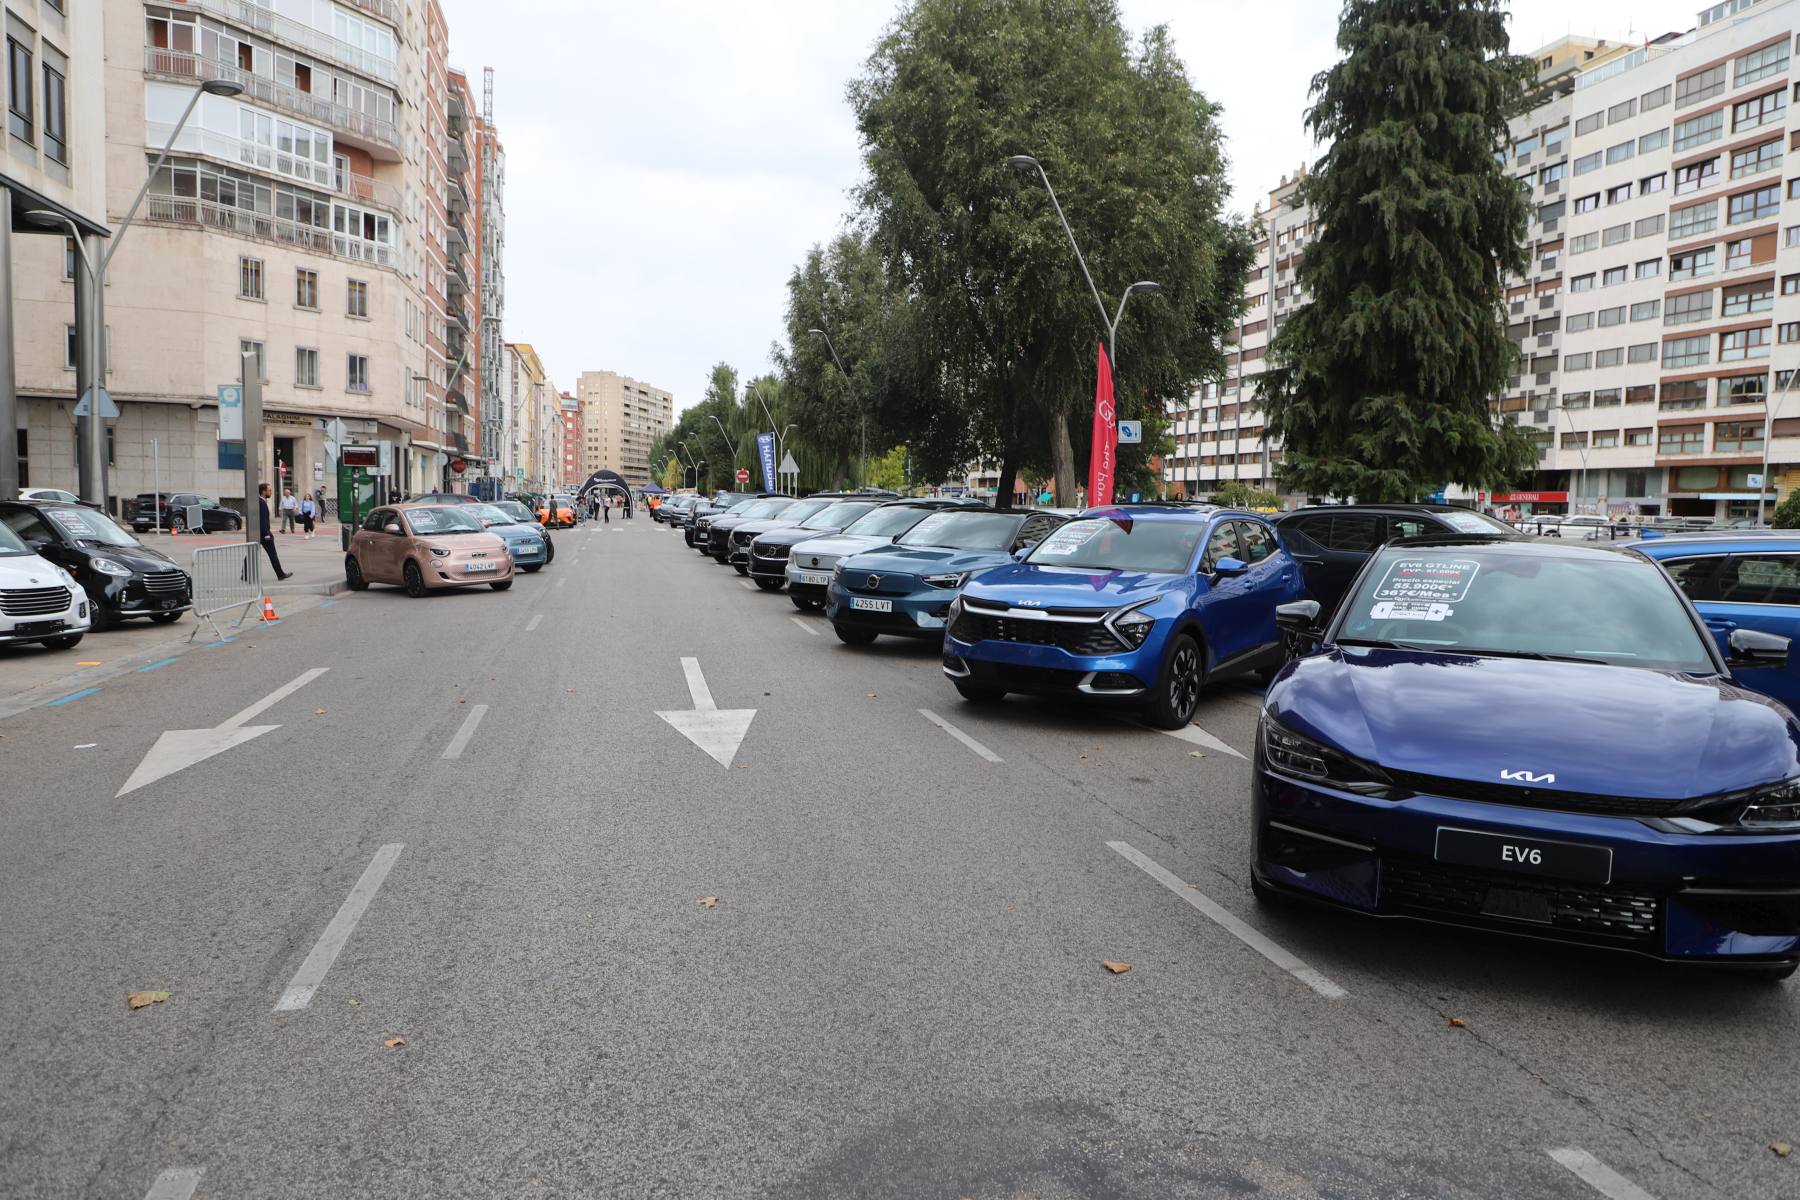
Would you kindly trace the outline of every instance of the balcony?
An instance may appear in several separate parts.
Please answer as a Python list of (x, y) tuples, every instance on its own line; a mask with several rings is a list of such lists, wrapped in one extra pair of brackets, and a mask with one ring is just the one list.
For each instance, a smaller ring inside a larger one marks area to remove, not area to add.
[(330, 229), (301, 224), (293, 221), (192, 197), (151, 195), (146, 197), (144, 219), (150, 223), (210, 229), (243, 237), (295, 246), (313, 253), (384, 266), (393, 266), (394, 251), (391, 247), (376, 245), (334, 234)]
[(224, 20), (256, 30), (287, 44), (304, 48), (352, 69), (391, 84), (397, 80), (398, 73), (396, 61), (380, 58), (366, 50), (314, 29), (310, 26), (275, 13), (252, 0), (187, 0), (187, 6), (207, 12)]
[(401, 161), (401, 136), (395, 125), (247, 71), (236, 66), (191, 52), (145, 47), (145, 74), (195, 83), (215, 79), (229, 80), (244, 87), (246, 97), (327, 127), (384, 161)]
[[(281, 152), (273, 147), (249, 142), (189, 125), (182, 132), (176, 146), (176, 153), (195, 154), (260, 171), (280, 179), (289, 180), (330, 191), (342, 197), (397, 213), (402, 209), (399, 189), (388, 183)], [(145, 125), (151, 144), (165, 145), (173, 126), (160, 122), (152, 122)]]
[(401, 24), (402, 16), (400, 6), (397, 0), (344, 0), (350, 5), (386, 21), (398, 28)]

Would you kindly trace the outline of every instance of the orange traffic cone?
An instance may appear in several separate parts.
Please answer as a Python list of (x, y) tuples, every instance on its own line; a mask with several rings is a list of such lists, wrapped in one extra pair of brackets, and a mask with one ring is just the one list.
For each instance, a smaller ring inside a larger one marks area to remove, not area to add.
[(279, 621), (272, 601), (272, 597), (265, 595), (262, 615), (259, 620), (263, 622), (274, 623)]

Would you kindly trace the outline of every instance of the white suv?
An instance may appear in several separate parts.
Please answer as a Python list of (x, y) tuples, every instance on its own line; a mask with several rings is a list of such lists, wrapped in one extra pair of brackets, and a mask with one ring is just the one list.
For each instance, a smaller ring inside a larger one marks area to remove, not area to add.
[(86, 593), (64, 569), (35, 554), (6, 526), (0, 523), (0, 644), (40, 642), (53, 649), (64, 650), (76, 647), (91, 624), (91, 613)]

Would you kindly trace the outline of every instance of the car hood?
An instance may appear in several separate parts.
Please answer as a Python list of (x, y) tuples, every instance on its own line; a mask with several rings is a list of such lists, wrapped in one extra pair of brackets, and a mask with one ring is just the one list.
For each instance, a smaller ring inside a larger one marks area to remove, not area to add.
[(1554, 790), (1653, 799), (1675, 799), (1712, 795), (1800, 775), (1800, 729), (1777, 703), (1721, 679), (1639, 668), (1335, 646), (1296, 663), (1271, 687), (1266, 703), (1271, 714), (1286, 727), (1388, 769), (1500, 785), (1502, 771), (1527, 771)]
[(487, 532), (501, 536), (510, 540), (525, 537), (541, 538), (545, 536), (542, 526), (535, 523), (517, 522), (487, 526)]
[(175, 561), (160, 551), (147, 546), (124, 547), (107, 545), (96, 541), (80, 540), (76, 542), (77, 549), (85, 555), (109, 558), (131, 568), (142, 571), (163, 571), (180, 566)]
[(59, 586), (65, 586), (63, 572), (55, 565), (35, 554), (0, 556), (0, 588), (13, 589)]
[(775, 545), (792, 546), (811, 539), (821, 539), (833, 536), (840, 531), (807, 529), (796, 526), (777, 526), (757, 535), (756, 541), (766, 546)]
[(733, 532), (740, 534), (748, 532), (754, 535), (758, 535), (787, 527), (779, 517), (737, 521), (732, 527)]
[(1103, 570), (1010, 562), (1005, 566), (985, 574), (979, 581), (974, 581), (965, 589), (965, 596), (1013, 605), (1023, 600), (1032, 600), (1032, 607), (1110, 607), (1136, 603), (1170, 590), (1184, 576), (1158, 572)]
[(878, 573), (918, 575), (981, 571), (1013, 563), (1011, 556), (1003, 551), (982, 551), (935, 547), (885, 546), (857, 554), (846, 565), (847, 570), (867, 570)]
[(867, 550), (892, 544), (892, 538), (877, 536), (836, 534), (823, 537), (807, 539), (804, 550), (796, 550), (790, 560), (801, 566), (811, 565), (808, 559), (817, 558), (819, 567), (828, 567), (834, 565), (838, 559)]

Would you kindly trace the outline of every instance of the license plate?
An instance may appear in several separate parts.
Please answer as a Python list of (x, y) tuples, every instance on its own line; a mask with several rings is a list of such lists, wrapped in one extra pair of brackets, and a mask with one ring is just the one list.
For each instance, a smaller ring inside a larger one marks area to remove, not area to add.
[(829, 585), (831, 578), (829, 574), (816, 572), (796, 571), (794, 575), (794, 581), (804, 585), (825, 586)]
[(1608, 847), (1499, 835), (1440, 826), (1437, 832), (1436, 857), (1438, 861), (1479, 868), (1575, 881), (1605, 884), (1611, 882), (1612, 850)]
[(888, 613), (892, 611), (892, 600), (852, 597), (851, 606), (853, 610)]
[(51, 620), (47, 621), (27, 622), (14, 625), (11, 631), (14, 635), (22, 636), (57, 632), (65, 629), (65, 623), (60, 620)]
[(498, 564), (494, 562), (469, 562), (464, 565), (465, 573), (477, 573), (494, 571), (498, 569)]

